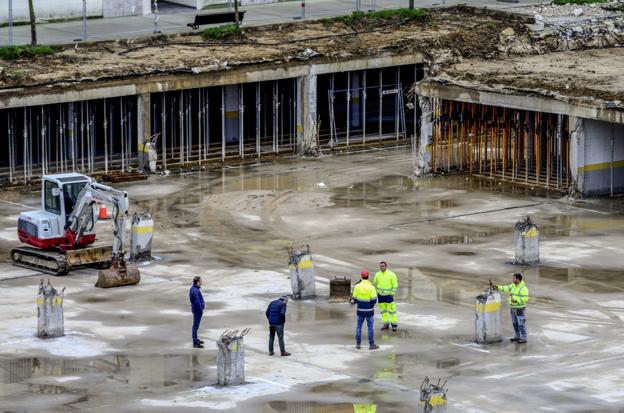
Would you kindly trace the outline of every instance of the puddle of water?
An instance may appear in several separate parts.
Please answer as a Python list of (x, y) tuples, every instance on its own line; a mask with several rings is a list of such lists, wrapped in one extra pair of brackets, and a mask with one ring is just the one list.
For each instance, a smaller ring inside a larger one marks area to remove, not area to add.
[(430, 238), (417, 239), (410, 241), (414, 244), (421, 245), (439, 245), (462, 244), (475, 244), (479, 242), (476, 238), (470, 235), (449, 235), (447, 236), (434, 236)]
[(477, 255), (477, 253), (470, 251), (453, 251), (449, 252), (451, 255), (460, 256), (472, 256)]
[(127, 390), (140, 389), (155, 389), (201, 381), (205, 381), (211, 377), (209, 370), (215, 364), (215, 356), (208, 353), (200, 354), (161, 355), (157, 354), (136, 356), (119, 354), (96, 358), (67, 359), (63, 358), (32, 358), (0, 359), (0, 394), (18, 394), (20, 388), (27, 393), (56, 394), (68, 393), (79, 394), (86, 400), (90, 394), (112, 391), (114, 387), (111, 383), (131, 386)]
[(441, 209), (452, 208), (460, 206), (460, 203), (456, 202), (457, 201), (446, 199), (442, 199), (444, 200), (434, 200), (425, 202), (424, 205), (425, 205), (431, 208), (437, 209)]
[(372, 403), (364, 400), (358, 403), (328, 403), (313, 401), (272, 401), (264, 405), (263, 412), (272, 413), (337, 413), (384, 412), (399, 412), (406, 411), (398, 404), (380, 402), (376, 402)]
[(388, 255), (397, 253), (401, 252), (399, 250), (389, 249), (374, 249), (376, 250), (370, 249), (362, 248), (358, 250), (363, 254), (361, 255)]
[(619, 289), (624, 289), (624, 279), (622, 276), (622, 271), (596, 268), (589, 268), (585, 267), (579, 268), (563, 268), (540, 265), (536, 267), (528, 267), (520, 271), (530, 280), (545, 279), (559, 285), (565, 282), (566, 288), (595, 293), (604, 293), (613, 292), (614, 288)]
[(412, 301), (425, 300), (445, 302), (451, 304), (460, 304), (473, 301), (474, 297), (469, 293), (473, 290), (464, 286), (461, 281), (453, 279), (448, 279), (450, 275), (459, 278), (460, 274), (452, 273), (447, 271), (443, 272), (437, 269), (421, 267), (417, 269), (413, 267), (405, 269), (396, 268), (403, 273), (407, 272), (407, 276), (402, 280), (400, 288), (397, 294), (400, 301)]

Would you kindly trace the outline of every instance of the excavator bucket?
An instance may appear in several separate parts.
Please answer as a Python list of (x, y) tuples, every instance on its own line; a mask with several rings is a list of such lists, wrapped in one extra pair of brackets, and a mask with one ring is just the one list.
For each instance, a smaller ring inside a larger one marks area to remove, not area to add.
[(98, 279), (95, 286), (101, 288), (106, 288), (131, 285), (137, 285), (140, 281), (140, 273), (136, 265), (126, 264), (125, 260), (121, 259), (113, 262), (110, 268), (98, 271)]

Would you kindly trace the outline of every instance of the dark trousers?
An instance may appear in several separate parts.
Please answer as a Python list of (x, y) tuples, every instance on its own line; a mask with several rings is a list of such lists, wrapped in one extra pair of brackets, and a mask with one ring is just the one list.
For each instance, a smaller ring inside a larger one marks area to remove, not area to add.
[(511, 308), (511, 314), (512, 322), (514, 329), (515, 333), (515, 337), (520, 339), (527, 340), (527, 334), (525, 322), (526, 322), (526, 308), (517, 309)]
[(197, 312), (193, 311), (193, 319), (192, 334), (193, 344), (199, 344), (199, 340), (197, 334), (198, 329), (200, 324), (203, 313), (201, 312)]
[(282, 354), (286, 352), (285, 348), (284, 337), (284, 324), (279, 325), (270, 325), (269, 328), (270, 335), (269, 336), (269, 352), (272, 353), (274, 352), (274, 341), (275, 336), (276, 332), (278, 336), (280, 350)]
[(375, 344), (374, 339), (374, 331), (373, 327), (374, 317), (372, 314), (369, 316), (365, 316), (357, 315), (356, 333), (356, 344), (360, 345), (362, 336), (362, 327), (365, 320), (367, 324), (368, 330), (368, 335), (369, 345), (371, 346)]

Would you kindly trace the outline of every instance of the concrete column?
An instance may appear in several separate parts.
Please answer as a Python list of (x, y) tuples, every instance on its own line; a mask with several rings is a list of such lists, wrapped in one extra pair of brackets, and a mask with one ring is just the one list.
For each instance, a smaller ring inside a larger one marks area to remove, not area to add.
[(359, 71), (351, 73), (351, 88), (349, 92), (351, 97), (350, 106), (351, 110), (350, 119), (350, 127), (355, 128), (359, 128), (361, 125), (361, 99), (360, 80), (362, 72)]
[(229, 85), (224, 86), (225, 100), (225, 107), (224, 111), (225, 121), (225, 133), (226, 143), (239, 142), (240, 144), (240, 126), (239, 122), (240, 114), (240, 107), (241, 103), (239, 85)]
[(72, 171), (76, 171), (76, 148), (75, 113), (75, 102), (71, 102), (68, 104), (67, 135), (70, 155), (69, 156), (72, 162)]
[(583, 192), (585, 157), (585, 139), (584, 122), (582, 118), (571, 116), (568, 119), (569, 125), (568, 129), (570, 132), (570, 171), (572, 180), (571, 187), (569, 190), (570, 196), (581, 195)]
[(298, 78), (297, 85), (297, 150), (300, 155), (315, 155), (318, 153), (317, 142), (317, 75), (308, 75), (303, 77)]
[(421, 109), (421, 121), (419, 145), (418, 144), (415, 162), (415, 173), (417, 176), (431, 172), (431, 148), (433, 129), (432, 117), (433, 103), (433, 99), (428, 97), (418, 96), (419, 105)]
[(144, 166), (147, 162), (146, 155), (143, 150), (144, 144), (151, 136), (151, 104), (150, 93), (137, 95), (137, 137), (138, 159), (138, 167), (140, 171), (144, 171)]

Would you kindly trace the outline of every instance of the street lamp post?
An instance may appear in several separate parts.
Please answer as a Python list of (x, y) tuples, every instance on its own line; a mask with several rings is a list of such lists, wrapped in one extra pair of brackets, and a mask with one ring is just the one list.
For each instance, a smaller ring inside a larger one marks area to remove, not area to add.
[(12, 0), (8, 0), (8, 39), (9, 45), (13, 45), (13, 17)]
[(87, 7), (86, 0), (83, 0), (83, 41), (86, 41), (87, 39)]

